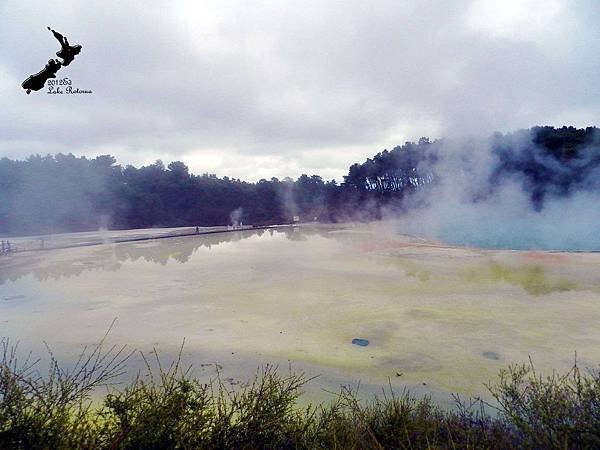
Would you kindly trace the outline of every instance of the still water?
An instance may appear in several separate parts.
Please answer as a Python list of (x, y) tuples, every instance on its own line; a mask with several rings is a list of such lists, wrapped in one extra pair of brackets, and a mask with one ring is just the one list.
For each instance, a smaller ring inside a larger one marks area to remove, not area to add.
[[(216, 363), (232, 386), (248, 378), (260, 364), (271, 363), (319, 377), (308, 385), (308, 396), (327, 399), (324, 390), (337, 390), (340, 384), (356, 386), (360, 380), (362, 392), (371, 392), (389, 384), (433, 393), (442, 403), (450, 399), (450, 393), (487, 396), (483, 383), (494, 380), (499, 370), (513, 362), (526, 362), (530, 355), (539, 371), (564, 370), (571, 365), (576, 350), (580, 366), (597, 367), (600, 355), (600, 254), (533, 252), (458, 248), (398, 234), (394, 228), (378, 225), (317, 226), (247, 231), (26, 253), (0, 259), (0, 335), (19, 341), (23, 351), (42, 352), (45, 340), (59, 359), (69, 362), (86, 345), (97, 343), (113, 320), (117, 319), (108, 341), (148, 352), (155, 348), (167, 360), (175, 356), (185, 337), (184, 360), (194, 365), (197, 376), (211, 378)], [(130, 362), (132, 370), (139, 368), (139, 358), (135, 355)]]

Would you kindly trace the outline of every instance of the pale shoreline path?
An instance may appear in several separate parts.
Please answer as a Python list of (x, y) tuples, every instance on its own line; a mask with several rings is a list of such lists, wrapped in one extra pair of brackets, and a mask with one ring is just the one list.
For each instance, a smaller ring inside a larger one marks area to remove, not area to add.
[[(579, 366), (597, 368), (600, 361), (600, 253), (488, 250), (455, 247), (399, 234), (392, 224), (312, 225), (219, 233), (16, 254), (0, 259), (0, 335), (21, 341), (21, 350), (43, 353), (45, 340), (62, 360), (71, 361), (83, 346), (97, 342), (113, 319), (118, 319), (109, 337), (110, 343), (121, 344), (147, 352), (155, 348), (167, 359), (174, 357), (185, 337), (184, 359), (195, 366), (202, 377), (214, 376), (214, 362), (222, 366), (222, 375), (234, 384), (249, 378), (260, 364), (277, 363), (286, 371), (288, 364), (311, 375), (322, 375), (307, 388), (313, 399), (338, 389), (340, 384), (361, 385), (362, 392), (381, 392), (382, 385), (433, 393), (439, 402), (449, 401), (451, 391), (465, 396), (486, 394), (483, 384), (496, 378), (498, 371), (511, 363), (527, 362), (530, 356), (541, 373), (568, 370), (577, 351)], [(366, 348), (351, 344), (354, 338), (369, 340)], [(132, 360), (132, 370), (141, 366)]]
[(175, 227), (120, 230), (105, 230), (71, 233), (62, 233), (41, 235), (6, 237), (2, 239), (10, 241), (14, 248), (15, 252), (41, 251), (59, 249), (107, 244), (142, 241), (147, 240), (200, 235), (258, 229), (265, 229), (292, 226), (287, 224), (283, 225), (253, 226), (226, 226), (198, 227), (198, 232), (195, 227)]

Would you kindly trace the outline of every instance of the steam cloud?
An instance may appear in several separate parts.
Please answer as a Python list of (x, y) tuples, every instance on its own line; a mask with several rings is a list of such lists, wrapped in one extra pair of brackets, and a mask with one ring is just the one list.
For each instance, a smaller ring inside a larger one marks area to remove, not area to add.
[(238, 207), (230, 213), (230, 221), (232, 226), (236, 227), (241, 225), (241, 221), (243, 214), (243, 208), (239, 207)]
[(509, 136), (510, 149), (500, 147), (494, 138), (453, 141), (442, 141), (437, 149), (438, 160), (433, 166), (423, 167), (418, 170), (434, 170), (438, 181), (410, 198), (408, 212), (394, 218), (401, 232), (440, 239), (451, 244), (493, 248), (564, 250), (577, 251), (599, 251), (600, 247), (600, 150), (597, 130), (592, 141), (579, 151), (577, 158), (561, 160), (543, 151), (535, 144), (531, 131), (522, 131)]

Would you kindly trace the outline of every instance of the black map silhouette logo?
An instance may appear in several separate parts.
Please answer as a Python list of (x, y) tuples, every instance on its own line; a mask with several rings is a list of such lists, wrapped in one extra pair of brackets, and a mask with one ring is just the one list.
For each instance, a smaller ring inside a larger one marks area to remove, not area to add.
[(69, 65), (81, 51), (82, 47), (81, 45), (70, 45), (68, 41), (67, 37), (48, 27), (47, 27), (49, 31), (51, 31), (54, 37), (59, 41), (61, 48), (56, 54), (62, 61), (55, 59), (50, 59), (43, 69), (39, 72), (28, 77), (21, 85), (23, 89), (25, 89), (27, 94), (29, 94), (33, 91), (38, 91), (43, 88), (47, 80), (51, 78), (56, 78), (56, 74), (61, 68)]

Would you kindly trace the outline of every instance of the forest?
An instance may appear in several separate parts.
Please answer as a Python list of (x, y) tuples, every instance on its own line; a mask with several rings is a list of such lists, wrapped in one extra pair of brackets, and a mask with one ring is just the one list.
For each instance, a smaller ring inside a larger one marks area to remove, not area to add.
[[(165, 165), (161, 160), (143, 167), (121, 166), (113, 156), (105, 155), (89, 158), (72, 154), (32, 155), (24, 160), (0, 159), (0, 235), (15, 235), (130, 228), (226, 225), (239, 218), (244, 224), (261, 225), (292, 222), (295, 215), (302, 221), (330, 222), (352, 220), (377, 220), (386, 211), (402, 214), (427, 202), (427, 192), (444, 178), (447, 171), (456, 170), (467, 179), (479, 151), (487, 154), (485, 162), (489, 167), (486, 183), (473, 190), (471, 201), (476, 202), (493, 193), (495, 186), (508, 179), (517, 180), (529, 196), (532, 206), (537, 210), (543, 209), (545, 198), (567, 196), (578, 190), (599, 191), (600, 184), (600, 135), (596, 127), (581, 129), (570, 127), (557, 128), (544, 126), (504, 134), (496, 133), (486, 139), (456, 140), (422, 138), (378, 153), (364, 162), (352, 164), (341, 182), (324, 180), (317, 174), (281, 179), (273, 178), (250, 182), (212, 174), (193, 175), (182, 161), (175, 161)], [(454, 164), (448, 164), (448, 155), (453, 155)]]

